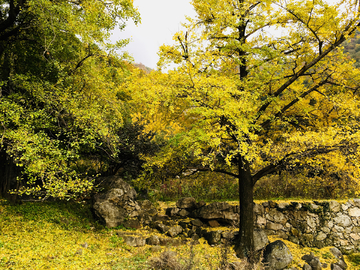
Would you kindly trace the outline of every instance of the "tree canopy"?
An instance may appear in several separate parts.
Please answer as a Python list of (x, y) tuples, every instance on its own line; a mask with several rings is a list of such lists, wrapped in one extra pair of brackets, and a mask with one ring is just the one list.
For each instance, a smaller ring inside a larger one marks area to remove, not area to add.
[(157, 157), (148, 163), (150, 177), (157, 169), (165, 168), (172, 160), (181, 160), (180, 166), (176, 166), (180, 171), (189, 168), (225, 173), (239, 179), (240, 215), (240, 237), (237, 244), (238, 256), (250, 256), (253, 251), (253, 188), (257, 181), (266, 175), (283, 171), (299, 171), (313, 175), (335, 175), (352, 179), (356, 184), (359, 178), (359, 98), (358, 93), (360, 73), (342, 50), (341, 45), (354, 34), (359, 24), (358, 7), (351, 1), (330, 2), (313, 0), (309, 1), (206, 0), (192, 0), (193, 5), (197, 14), (196, 18), (186, 18), (185, 29), (174, 36), (175, 46), (161, 46), (159, 67), (163, 68), (170, 64), (176, 64), (177, 68), (165, 74), (157, 73), (137, 84), (154, 102), (143, 107), (144, 117), (151, 120), (147, 127), (157, 128), (156, 119), (161, 119), (163, 131), (171, 138), (168, 145)]
[[(115, 53), (115, 49), (121, 49), (129, 40), (122, 40), (112, 45), (109, 40), (111, 32), (118, 25), (122, 30), (128, 20), (139, 21), (140, 17), (130, 0), (103, 1), (99, 0), (72, 1), (28, 0), (9, 0), (0, 2), (0, 148), (2, 160), (10, 160), (19, 171), (17, 175), (25, 184), (17, 191), (21, 194), (32, 194), (44, 198), (48, 197), (71, 198), (90, 190), (93, 186), (93, 176), (90, 172), (90, 168), (99, 167), (99, 157), (94, 154), (100, 151), (112, 159), (116, 158), (121, 142), (118, 135), (119, 130), (125, 122), (126, 116), (125, 100), (121, 95), (122, 90), (118, 86), (128, 72), (122, 56)], [(2, 185), (9, 186), (4, 176)]]

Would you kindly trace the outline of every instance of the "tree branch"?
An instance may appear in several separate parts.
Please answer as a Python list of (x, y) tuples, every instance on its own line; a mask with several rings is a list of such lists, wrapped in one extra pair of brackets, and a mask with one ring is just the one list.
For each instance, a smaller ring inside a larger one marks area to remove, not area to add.
[(307, 157), (314, 157), (321, 154), (326, 154), (334, 151), (339, 150), (348, 146), (348, 142), (345, 142), (344, 144), (331, 146), (326, 146), (315, 148), (308, 149), (300, 153), (290, 153), (286, 155), (280, 160), (275, 163), (269, 165), (260, 170), (252, 176), (253, 181), (253, 185), (255, 185), (258, 180), (262, 178), (262, 177), (271, 173), (277, 172), (281, 170), (291, 163), (293, 160), (297, 159), (301, 159)]
[[(346, 40), (346, 36), (351, 34), (356, 30), (359, 25), (359, 22), (355, 25), (352, 24), (354, 23), (349, 23), (345, 28), (343, 32), (339, 38), (325, 50), (311, 61), (312, 62), (306, 63), (305, 63), (303, 67), (297, 72), (286, 82), (281, 86), (278, 89), (272, 96), (277, 97), (281, 94), (293, 83), (301, 76), (305, 74), (306, 70), (307, 71), (315, 65), (332, 51), (340, 45)], [(259, 108), (257, 119), (256, 117), (255, 122), (259, 119), (263, 112), (268, 108), (272, 101), (268, 101)], [(350, 28), (353, 27), (352, 29)]]

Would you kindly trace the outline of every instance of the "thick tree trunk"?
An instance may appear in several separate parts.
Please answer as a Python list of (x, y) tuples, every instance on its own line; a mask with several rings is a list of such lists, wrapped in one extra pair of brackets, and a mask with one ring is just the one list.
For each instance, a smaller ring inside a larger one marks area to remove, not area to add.
[(240, 213), (239, 236), (235, 248), (236, 253), (238, 257), (243, 258), (248, 258), (252, 262), (254, 254), (254, 244), (253, 235), (254, 229), (253, 206), (253, 183), (250, 168), (248, 162), (243, 160), (240, 156), (238, 163), (239, 169), (239, 193)]

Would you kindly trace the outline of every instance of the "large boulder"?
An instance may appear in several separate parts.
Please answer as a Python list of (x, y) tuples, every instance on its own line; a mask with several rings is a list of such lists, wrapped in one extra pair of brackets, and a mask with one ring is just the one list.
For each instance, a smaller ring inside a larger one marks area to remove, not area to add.
[(112, 176), (110, 177), (105, 177), (101, 179), (107, 185), (105, 192), (97, 194), (94, 198), (95, 202), (93, 207), (96, 215), (104, 221), (107, 227), (111, 228), (116, 227), (123, 224), (126, 219), (130, 217), (137, 217), (139, 214), (141, 209), (137, 202), (135, 201), (136, 197), (136, 191), (127, 183), (120, 178), (116, 176)]
[(279, 270), (284, 269), (291, 263), (292, 259), (292, 255), (290, 251), (284, 242), (280, 240), (276, 240), (278, 241), (273, 242), (266, 246), (265, 250), (264, 251), (264, 258), (263, 262), (264, 262), (266, 268), (264, 269), (273, 270)]

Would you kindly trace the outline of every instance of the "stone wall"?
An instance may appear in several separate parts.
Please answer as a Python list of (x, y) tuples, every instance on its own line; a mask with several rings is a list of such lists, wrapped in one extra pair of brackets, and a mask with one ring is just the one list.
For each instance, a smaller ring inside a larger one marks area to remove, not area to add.
[(303, 203), (294, 202), (288, 203), (265, 202), (261, 204), (255, 204), (254, 209), (256, 226), (265, 230), (268, 235), (277, 235), (284, 239), (306, 246), (321, 248), (325, 246), (334, 246), (340, 249), (343, 253), (348, 254), (360, 250), (360, 199), (354, 199), (341, 204), (336, 201)]
[[(230, 233), (221, 229), (217, 231), (207, 229), (226, 226), (235, 229), (239, 223), (239, 206), (229, 204), (225, 202), (216, 202), (208, 204), (204, 202), (198, 202), (193, 198), (182, 198), (177, 202), (175, 207), (167, 208), (166, 215), (160, 215), (149, 201), (136, 202), (136, 192), (126, 183), (118, 177), (110, 177), (106, 179), (109, 188), (104, 192), (95, 196), (94, 211), (105, 222), (108, 227), (115, 227), (121, 225), (128, 227), (139, 228), (148, 226), (172, 237), (183, 236), (194, 240), (204, 236), (212, 245), (221, 242), (222, 238), (234, 239), (236, 232)], [(254, 205), (254, 222), (257, 229), (254, 233), (257, 239), (263, 239), (263, 230), (268, 235), (277, 235), (282, 238), (304, 246), (315, 247), (334, 246), (340, 249), (343, 253), (348, 254), (360, 251), (360, 199), (354, 199), (341, 204), (336, 201), (328, 201), (305, 203), (294, 202), (286, 203), (278, 203), (270, 201)], [(266, 241), (260, 241), (260, 249)]]
[[(270, 201), (254, 205), (255, 221), (255, 227), (262, 229), (269, 235), (276, 235), (282, 238), (304, 246), (321, 248), (325, 246), (334, 246), (340, 249), (344, 254), (349, 254), (360, 250), (360, 199), (354, 199), (341, 204), (336, 201), (329, 201), (301, 203), (297, 202), (283, 203), (278, 203)], [(239, 209), (238, 205), (230, 205), (224, 202), (218, 202), (207, 204), (199, 202), (197, 204), (193, 198), (183, 198), (178, 201), (175, 207), (167, 209), (166, 213), (171, 218), (185, 218), (190, 217), (198, 220), (203, 223), (203, 227), (232, 226), (237, 226), (239, 219)]]

